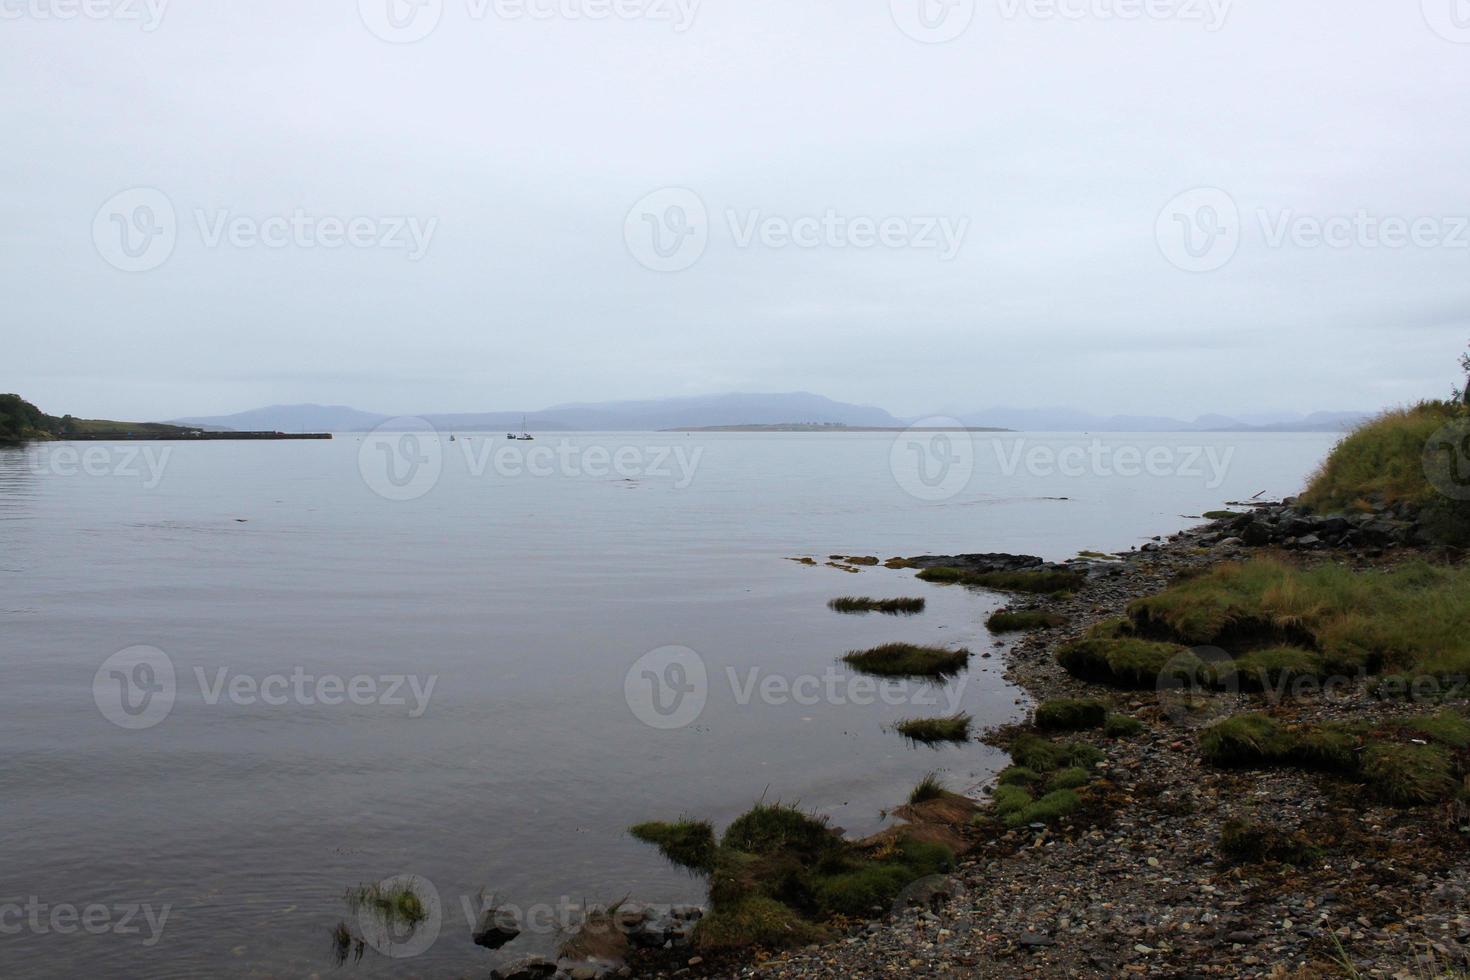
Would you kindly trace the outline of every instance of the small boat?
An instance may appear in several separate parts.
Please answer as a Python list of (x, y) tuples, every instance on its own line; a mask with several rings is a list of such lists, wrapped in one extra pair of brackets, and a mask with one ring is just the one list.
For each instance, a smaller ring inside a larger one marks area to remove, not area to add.
[(523, 424), (521, 434), (517, 436), (507, 432), (507, 438), (518, 441), (533, 441), (534, 437), (529, 434), (526, 430), (525, 416), (523, 414)]
[(449, 440), (451, 443), (456, 441), (456, 439), (455, 435), (451, 433)]

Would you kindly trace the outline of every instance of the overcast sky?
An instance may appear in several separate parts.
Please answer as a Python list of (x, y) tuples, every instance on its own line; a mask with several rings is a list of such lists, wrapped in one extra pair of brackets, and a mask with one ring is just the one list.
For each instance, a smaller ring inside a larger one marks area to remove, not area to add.
[(559, 402), (722, 392), (808, 390), (909, 415), (1005, 404), (1153, 414), (1368, 408), (1447, 392), (1470, 328), (1470, 18), (1452, 19), (1458, 0), (1056, 0), (662, 0), (252, 0), (248, 3), (87, 0), (92, 16), (56, 17), (83, 0), (0, 0), (4, 351), (0, 383), (57, 414), (156, 419), (310, 400), (394, 413), (536, 408)]

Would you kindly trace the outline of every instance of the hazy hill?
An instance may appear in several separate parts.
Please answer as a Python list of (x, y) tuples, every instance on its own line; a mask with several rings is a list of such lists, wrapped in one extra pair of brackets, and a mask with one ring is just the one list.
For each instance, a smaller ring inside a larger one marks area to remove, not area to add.
[[(448, 414), (409, 411), (401, 414), (423, 418), (442, 431), (520, 431), (523, 422), (533, 432), (578, 431), (650, 431), (684, 428), (832, 423), (858, 428), (901, 427), (917, 420), (896, 417), (881, 408), (840, 402), (815, 394), (801, 392), (772, 394), (742, 393), (615, 402), (562, 404), (536, 410)], [(1345, 431), (1368, 416), (1362, 412), (1321, 412), (1306, 416), (1286, 414), (1234, 416), (1211, 414), (1190, 421), (1156, 416), (1101, 416), (1077, 409), (1057, 408), (1021, 409), (999, 407), (957, 416), (967, 426), (1029, 431), (1082, 432)], [(196, 416), (173, 420), (177, 424), (224, 430), (278, 431), (287, 433), (368, 431), (395, 416), (347, 407), (305, 404), (272, 406), (224, 416)]]
[[(558, 405), (538, 410), (451, 414), (416, 413), (442, 431), (520, 431), (523, 415), (526, 426), (534, 431), (643, 431), (693, 426), (827, 422), (870, 427), (903, 426), (903, 422), (879, 408), (841, 403), (810, 393), (766, 394), (732, 394), (635, 401)], [(334, 431), (366, 431), (394, 417), (345, 407), (307, 404), (269, 407), (223, 416), (188, 417), (175, 422), (211, 428), (275, 430), (285, 432)]]

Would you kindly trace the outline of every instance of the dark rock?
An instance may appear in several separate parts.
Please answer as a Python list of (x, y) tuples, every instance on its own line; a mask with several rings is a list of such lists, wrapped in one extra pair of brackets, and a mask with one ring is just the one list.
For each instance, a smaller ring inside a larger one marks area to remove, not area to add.
[(482, 911), (472, 931), (472, 939), (478, 945), (491, 949), (498, 949), (517, 937), (522, 932), (518, 916), (514, 910), (499, 908), (490, 908)]
[(1028, 931), (1017, 936), (1015, 940), (1018, 945), (1027, 948), (1041, 948), (1055, 946), (1057, 941), (1049, 936)]
[(510, 962), (492, 970), (491, 975), (492, 980), (545, 980), (555, 975), (557, 971), (557, 964), (540, 956), (528, 956)]

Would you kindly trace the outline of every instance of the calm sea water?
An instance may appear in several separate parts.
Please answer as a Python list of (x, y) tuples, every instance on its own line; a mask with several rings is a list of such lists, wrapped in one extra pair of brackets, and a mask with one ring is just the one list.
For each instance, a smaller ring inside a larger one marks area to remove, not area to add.
[[(23, 976), (480, 976), (513, 951), (549, 951), (556, 938), (542, 929), (496, 954), (471, 945), (462, 902), (483, 893), (526, 908), (583, 900), (702, 901), (701, 885), (623, 833), (631, 822), (689, 814), (725, 822), (761, 797), (801, 802), (853, 832), (871, 832), (925, 770), (940, 769), (957, 789), (980, 784), (1003, 760), (979, 743), (936, 750), (911, 746), (884, 727), (901, 718), (963, 708), (984, 724), (1004, 723), (1025, 709), (993, 656), (945, 686), (908, 685), (876, 692), (837, 667), (843, 651), (899, 639), (997, 649), (982, 623), (1001, 597), (917, 583), (907, 571), (802, 566), (785, 558), (1013, 550), (1061, 560), (1082, 549), (1127, 550), (1230, 498), (1293, 493), (1334, 440), (1320, 435), (958, 435), (904, 444), (885, 434), (601, 434), (538, 439), (340, 436), (332, 442), (52, 445), (0, 452), (0, 671), (0, 975)], [(439, 936), (422, 952), (333, 966), (329, 933), (339, 921), (360, 925), (343, 900), (347, 888), (401, 874), (417, 875), (440, 896)], [(926, 596), (929, 609), (913, 618), (834, 615), (824, 603), (846, 593)]]

